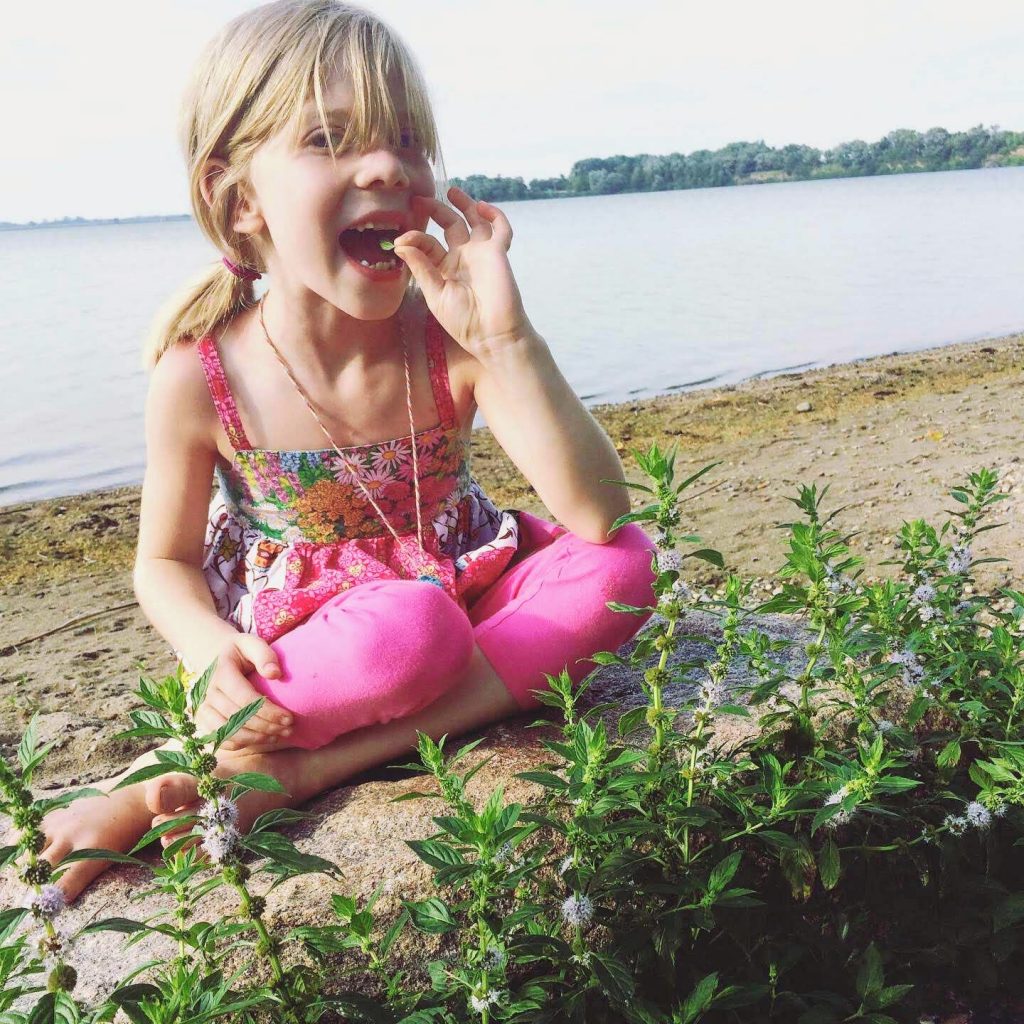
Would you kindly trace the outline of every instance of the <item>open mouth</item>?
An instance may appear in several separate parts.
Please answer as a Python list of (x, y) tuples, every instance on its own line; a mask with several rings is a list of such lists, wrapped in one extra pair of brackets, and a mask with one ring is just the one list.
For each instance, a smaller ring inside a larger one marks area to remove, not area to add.
[(389, 270), (397, 268), (402, 262), (390, 250), (384, 251), (379, 244), (383, 240), (392, 244), (401, 232), (396, 228), (366, 228), (364, 229), (349, 229), (342, 232), (339, 241), (345, 252), (355, 261), (370, 269)]

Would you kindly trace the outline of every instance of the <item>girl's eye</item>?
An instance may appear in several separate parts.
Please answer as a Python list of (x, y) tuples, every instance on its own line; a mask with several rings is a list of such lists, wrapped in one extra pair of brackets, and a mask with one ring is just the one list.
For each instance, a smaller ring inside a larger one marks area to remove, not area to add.
[[(421, 148), (421, 144), (419, 134), (410, 129), (403, 129), (400, 134), (400, 146), (403, 148)], [(327, 142), (327, 138), (322, 131), (317, 131), (308, 138), (307, 142), (317, 148), (324, 148)], [(335, 147), (340, 143), (340, 139), (334, 139), (332, 143)]]
[[(323, 148), (327, 141), (326, 137), (322, 131), (318, 131), (311, 136), (308, 141), (318, 148)], [(336, 146), (339, 140), (333, 140), (333, 145)]]

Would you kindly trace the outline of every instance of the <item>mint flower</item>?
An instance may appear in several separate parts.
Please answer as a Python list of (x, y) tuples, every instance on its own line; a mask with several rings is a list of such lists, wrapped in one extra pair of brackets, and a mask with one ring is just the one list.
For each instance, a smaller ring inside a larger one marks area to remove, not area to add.
[(847, 824), (853, 817), (854, 811), (842, 809), (824, 823), (827, 828), (833, 831), (842, 826)]
[[(846, 824), (852, 819), (855, 809), (848, 810), (841, 809), (824, 823), (828, 829), (834, 830), (841, 826)], [(832, 806), (840, 804), (850, 793), (849, 784), (844, 784), (836, 791), (832, 793), (825, 799), (823, 806)]]
[(679, 602), (689, 602), (693, 600), (693, 595), (692, 591), (688, 585), (680, 579), (676, 579), (672, 584), (670, 589), (663, 592), (658, 599), (658, 607), (665, 608), (672, 604)]
[(991, 824), (992, 814), (984, 805), (977, 801), (972, 801), (967, 806), (965, 814), (967, 821), (973, 826), (980, 829), (988, 828)]
[(856, 588), (856, 584), (852, 578), (844, 574), (840, 573), (831, 565), (825, 565), (826, 577), (826, 586), (831, 593), (853, 592)]
[(221, 863), (232, 855), (238, 847), (240, 834), (234, 826), (229, 826), (220, 831), (215, 826), (205, 833), (201, 846), (214, 863)]
[(482, 963), (485, 969), (490, 970), (495, 970), (501, 967), (506, 961), (506, 955), (503, 950), (495, 946), (489, 947)]
[(953, 545), (947, 559), (947, 566), (950, 573), (959, 575), (967, 572), (971, 565), (973, 560), (973, 554), (971, 548), (967, 545)]
[(702, 699), (706, 707), (716, 707), (723, 703), (726, 693), (724, 684), (720, 681), (716, 681), (713, 677), (710, 677), (701, 684), (699, 692)]
[(227, 798), (221, 798), (219, 802), (210, 800), (204, 803), (199, 812), (199, 816), (203, 821), (204, 827), (210, 827), (216, 825), (233, 827), (237, 825), (239, 814), (237, 803)]
[(487, 990), (480, 996), (473, 994), (470, 995), (469, 1000), (470, 1007), (476, 1012), (481, 1013), (491, 1005), (498, 1003), (504, 990)]
[(923, 676), (925, 671), (917, 655), (908, 649), (898, 652), (894, 652), (888, 655), (887, 662), (901, 665), (903, 669), (903, 685), (912, 686), (918, 683)]
[(31, 910), (34, 917), (48, 920), (52, 920), (66, 908), (66, 898), (62, 889), (54, 884), (47, 883), (41, 886), (38, 892), (33, 888), (28, 891), (23, 906)]
[(575, 926), (584, 926), (592, 919), (594, 910), (593, 903), (586, 895), (574, 895), (569, 896), (562, 904), (561, 909), (562, 916), (566, 923)]
[(967, 818), (963, 816), (947, 815), (943, 823), (948, 829), (951, 835), (956, 836), (961, 836), (966, 833), (969, 823)]
[(44, 933), (39, 937), (37, 945), (38, 952), (47, 969), (52, 969), (60, 960), (65, 960), (75, 940), (73, 928), (60, 922), (53, 925), (55, 934), (51, 935)]
[(671, 570), (679, 570), (682, 566), (682, 559), (678, 551), (673, 550), (667, 551), (658, 550), (657, 555), (657, 560), (658, 572), (661, 573)]
[(512, 853), (512, 845), (510, 841), (506, 841), (493, 856), (493, 861), (496, 863), (504, 863)]

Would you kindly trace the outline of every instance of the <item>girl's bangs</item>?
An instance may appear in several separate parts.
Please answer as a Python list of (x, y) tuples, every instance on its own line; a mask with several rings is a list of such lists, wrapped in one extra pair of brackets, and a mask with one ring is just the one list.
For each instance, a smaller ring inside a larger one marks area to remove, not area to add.
[[(325, 94), (328, 76), (343, 76), (352, 83), (354, 96), (353, 108), (346, 120), (340, 138), (333, 135), (318, 108), (317, 118), (325, 137), (333, 140), (332, 155), (354, 148), (361, 152), (386, 139), (396, 143), (404, 131), (411, 130), (429, 162), (434, 163), (439, 155), (436, 128), (427, 97), (415, 71), (407, 66), (402, 53), (385, 41), (382, 54), (373, 54), (371, 41), (357, 31), (329, 59), (317, 60), (304, 97), (296, 107), (300, 111), (308, 102), (317, 105), (316, 93)], [(384, 85), (385, 76), (393, 81), (394, 92)], [(405, 106), (405, 116), (399, 116), (397, 106)], [(296, 117), (296, 139), (301, 128)]]

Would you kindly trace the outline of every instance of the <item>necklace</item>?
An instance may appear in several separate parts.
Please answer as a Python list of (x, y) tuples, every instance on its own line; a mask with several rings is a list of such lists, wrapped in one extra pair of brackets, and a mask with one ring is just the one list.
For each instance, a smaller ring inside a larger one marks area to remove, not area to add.
[[(407, 348), (403, 320), (399, 314), (398, 321), (402, 344), (410, 428), (410, 443), (412, 451), (417, 527), (417, 538), (420, 555), (420, 563), (417, 567), (417, 580), (427, 582), (444, 589), (439, 567), (428, 555), (423, 545), (417, 451), (411, 401), (411, 383)], [(259, 301), (259, 318), (266, 340), (282, 365), (285, 371), (339, 457), (344, 457), (303, 390), (294, 376), (289, 366), (269, 336), (263, 317), (263, 306), (267, 293)], [(395, 539), (400, 549), (406, 551), (405, 545), (357, 474), (353, 473), (355, 479), (371, 504)]]

